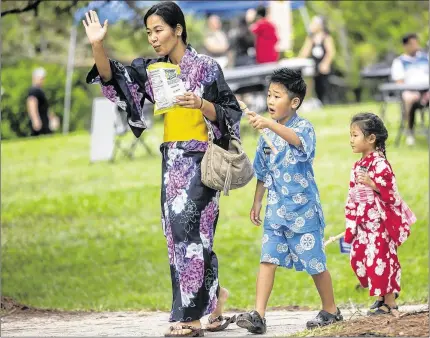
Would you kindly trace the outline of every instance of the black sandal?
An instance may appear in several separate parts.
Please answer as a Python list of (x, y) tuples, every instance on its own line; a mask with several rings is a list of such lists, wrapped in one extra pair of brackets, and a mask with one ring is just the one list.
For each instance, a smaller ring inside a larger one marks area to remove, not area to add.
[[(392, 307), (384, 303), (374, 311), (369, 311), (368, 314), (369, 316), (382, 315), (387, 315), (392, 313), (392, 310), (397, 310), (398, 308), (398, 306), (394, 306)], [(388, 310), (383, 309), (384, 306)]]
[[(370, 310), (374, 310), (379, 308), (379, 307), (383, 306), (385, 300), (384, 296), (381, 297), (384, 299), (380, 300), (376, 300), (370, 307)], [(395, 294), (395, 298), (396, 300), (399, 296), (399, 293), (396, 292)]]
[(248, 313), (240, 314), (237, 318), (236, 323), (239, 327), (244, 328), (248, 330), (248, 332), (255, 334), (264, 334), (267, 330), (266, 322), (265, 318), (262, 318), (258, 312), (254, 310)]
[[(166, 337), (203, 337), (204, 335), (204, 331), (203, 329), (188, 325), (180, 325), (178, 326), (172, 326), (169, 328), (169, 332), (164, 335)], [(190, 332), (183, 334), (174, 334), (171, 332), (175, 331), (179, 331), (181, 330), (190, 330)]]
[(222, 316), (222, 315), (215, 318), (210, 317), (209, 315), (208, 322), (210, 324), (220, 322), (221, 324), (215, 327), (208, 328), (204, 329), (209, 332), (217, 332), (225, 330), (230, 324), (235, 323), (236, 319), (236, 316), (229, 317), (227, 316)]

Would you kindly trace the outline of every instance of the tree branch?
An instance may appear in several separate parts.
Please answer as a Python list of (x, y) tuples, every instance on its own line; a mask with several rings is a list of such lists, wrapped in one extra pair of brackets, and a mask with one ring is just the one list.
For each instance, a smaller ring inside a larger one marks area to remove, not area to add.
[(36, 0), (34, 1), (29, 1), (26, 7), (22, 8), (23, 9), (15, 8), (10, 10), (2, 11), (1, 13), (1, 17), (11, 14), (14, 14), (26, 12), (34, 10), (36, 11), (41, 2), (45, 0)]

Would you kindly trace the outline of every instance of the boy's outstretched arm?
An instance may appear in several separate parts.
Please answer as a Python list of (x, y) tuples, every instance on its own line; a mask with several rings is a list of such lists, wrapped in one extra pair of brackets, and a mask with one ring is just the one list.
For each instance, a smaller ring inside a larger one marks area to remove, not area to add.
[(301, 141), (294, 130), (276, 122), (276, 121), (269, 119), (257, 114), (254, 112), (249, 112), (249, 121), (253, 128), (257, 129), (261, 129), (268, 128), (278, 135), (290, 144), (291, 144), (297, 147), (301, 146)]
[(269, 128), (271, 130), (282, 138), (290, 144), (295, 146), (298, 147), (302, 144), (298, 136), (294, 130), (283, 125), (275, 122), (273, 120)]
[(264, 186), (264, 182), (257, 180), (256, 188), (255, 192), (253, 205), (250, 212), (250, 218), (252, 222), (253, 223), (258, 226), (261, 225), (262, 220), (261, 222), (260, 214), (262, 206), (262, 202), (266, 189)]

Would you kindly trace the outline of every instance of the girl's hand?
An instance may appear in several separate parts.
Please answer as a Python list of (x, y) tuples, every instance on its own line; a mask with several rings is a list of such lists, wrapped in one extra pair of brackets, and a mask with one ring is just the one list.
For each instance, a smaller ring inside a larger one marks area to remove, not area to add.
[(255, 226), (260, 226), (262, 221), (261, 222), (260, 215), (261, 210), (262, 206), (262, 203), (260, 202), (254, 202), (250, 212), (250, 218), (253, 224), (257, 225)]
[(85, 12), (86, 20), (82, 21), (85, 28), (86, 34), (88, 38), (90, 43), (93, 44), (102, 42), (106, 35), (107, 31), (108, 24), (108, 20), (105, 20), (103, 28), (100, 23), (96, 12), (92, 10), (86, 13)]
[(183, 94), (185, 95), (176, 96), (176, 103), (180, 106), (186, 108), (196, 109), (200, 109), (203, 105), (203, 98), (200, 97), (196, 95), (192, 92), (187, 92)]
[(257, 114), (254, 112), (249, 112), (248, 115), (249, 122), (251, 126), (255, 129), (260, 129), (269, 128), (269, 126), (274, 122), (262, 116)]
[(357, 182), (363, 184), (372, 188), (373, 189), (377, 188), (376, 187), (375, 183), (373, 181), (367, 173), (368, 172), (359, 171), (357, 174)]

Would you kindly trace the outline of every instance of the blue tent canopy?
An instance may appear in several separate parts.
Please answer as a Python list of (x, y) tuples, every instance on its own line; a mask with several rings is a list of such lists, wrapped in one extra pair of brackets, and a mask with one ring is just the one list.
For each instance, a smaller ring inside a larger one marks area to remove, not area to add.
[[(231, 17), (244, 12), (251, 8), (255, 8), (262, 5), (268, 6), (269, 1), (264, 0), (246, 1), (220, 1), (215, 0), (211, 1), (176, 1), (183, 11), (188, 14), (204, 15), (210, 13), (216, 14), (225, 17)], [(127, 5), (125, 1), (116, 1), (92, 1), (86, 6), (78, 9), (73, 16), (75, 25), (85, 18), (85, 12), (92, 10), (97, 10), (98, 15), (101, 22), (108, 19), (111, 24), (121, 20), (130, 20), (136, 15), (135, 11)], [(135, 4), (137, 8), (147, 8), (159, 2), (160, 1), (136, 1)], [(304, 0), (290, 1), (292, 11), (304, 6)]]
[[(256, 0), (254, 1), (177, 1), (178, 4), (185, 13), (193, 13), (197, 15), (207, 14), (209, 13), (216, 14), (223, 17), (231, 17), (245, 12), (251, 8), (256, 8), (259, 6), (268, 6), (270, 1), (260, 0)], [(297, 9), (304, 6), (304, 0), (300, 0), (298, 1), (290, 1), (291, 8), (292, 10)]]

